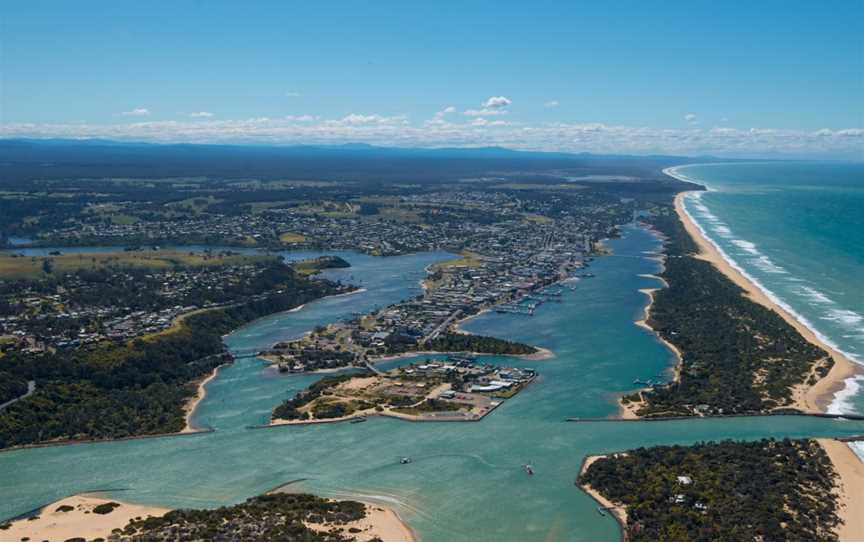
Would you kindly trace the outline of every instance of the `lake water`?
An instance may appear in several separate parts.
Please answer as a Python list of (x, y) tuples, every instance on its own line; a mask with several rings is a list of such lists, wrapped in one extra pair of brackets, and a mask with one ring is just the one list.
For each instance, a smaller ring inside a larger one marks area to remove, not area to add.
[[(178, 507), (209, 507), (238, 502), (289, 481), (300, 480), (297, 488), (326, 496), (360, 498), (393, 505), (426, 542), (475, 541), (617, 541), (619, 529), (612, 518), (598, 515), (596, 504), (573, 484), (585, 455), (658, 444), (689, 443), (701, 440), (853, 435), (864, 432), (864, 422), (799, 417), (741, 418), (655, 422), (565, 422), (566, 417), (606, 417), (616, 414), (616, 396), (633, 388), (633, 379), (657, 378), (674, 360), (651, 333), (634, 325), (648, 301), (638, 289), (657, 286), (658, 280), (643, 275), (658, 272), (658, 241), (644, 230), (628, 225), (622, 238), (608, 243), (615, 255), (596, 259), (591, 270), (597, 277), (579, 281), (574, 291), (565, 290), (561, 303), (545, 303), (532, 317), (491, 313), (468, 322), (466, 329), (548, 347), (558, 355), (554, 359), (530, 362), (497, 357), (482, 358), (495, 362), (534, 367), (541, 373), (540, 379), (478, 423), (414, 423), (374, 417), (365, 423), (249, 429), (265, 421), (274, 406), (319, 377), (309, 375), (280, 375), (255, 358), (245, 358), (219, 372), (196, 414), (197, 421), (216, 429), (207, 434), (0, 452), (0, 517), (13, 516), (69, 494), (96, 489), (117, 489), (114, 498)], [(350, 269), (328, 271), (326, 275), (365, 287), (365, 292), (313, 302), (299, 311), (266, 317), (226, 337), (227, 344), (238, 353), (263, 348), (279, 340), (296, 337), (319, 324), (340, 319), (420, 293), (418, 283), (427, 264), (453, 257), (441, 252), (378, 259), (353, 253), (339, 253), (353, 264)], [(530, 461), (537, 474), (528, 477), (521, 466)], [(409, 466), (398, 463), (404, 455), (415, 459)], [(292, 259), (320, 253), (291, 254)]]

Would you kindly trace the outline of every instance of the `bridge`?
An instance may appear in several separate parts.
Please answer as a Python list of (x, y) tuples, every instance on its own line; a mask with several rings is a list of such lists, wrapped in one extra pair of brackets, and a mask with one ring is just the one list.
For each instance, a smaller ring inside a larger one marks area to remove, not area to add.
[(257, 358), (262, 350), (254, 349), (250, 349), (243, 349), (231, 350), (230, 353), (235, 361), (243, 359)]

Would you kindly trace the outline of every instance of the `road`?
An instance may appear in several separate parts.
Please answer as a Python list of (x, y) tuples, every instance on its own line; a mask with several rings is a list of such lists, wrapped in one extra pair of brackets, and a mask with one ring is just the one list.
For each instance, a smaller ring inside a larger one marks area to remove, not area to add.
[(35, 391), (36, 387), (36, 382), (32, 380), (28, 382), (28, 390), (25, 394), (18, 397), (10, 400), (0, 405), (0, 410), (2, 410), (18, 401), (23, 399), (29, 396)]

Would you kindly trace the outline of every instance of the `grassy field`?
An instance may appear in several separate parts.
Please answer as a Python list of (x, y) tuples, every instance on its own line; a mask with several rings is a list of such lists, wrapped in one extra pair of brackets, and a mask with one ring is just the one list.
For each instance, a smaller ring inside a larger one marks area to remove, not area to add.
[(444, 269), (459, 266), (472, 268), (479, 267), (482, 263), (477, 254), (467, 251), (460, 252), (461, 257), (456, 259), (450, 260), (436, 264), (436, 266)]
[(133, 251), (135, 252), (65, 254), (57, 256), (0, 256), (0, 279), (29, 278), (38, 278), (46, 276), (44, 263), (48, 260), (54, 273), (72, 272), (84, 269), (98, 269), (107, 267), (128, 268), (162, 269), (189, 266), (210, 266), (259, 262), (276, 259), (270, 256), (223, 255), (175, 251)]
[(290, 232), (287, 232), (280, 234), (279, 239), (281, 243), (298, 243), (306, 241), (306, 237), (301, 234)]
[(542, 215), (532, 214), (525, 214), (524, 217), (525, 221), (540, 223), (550, 223), (554, 221), (550, 218)]
[(570, 183), (548, 184), (539, 183), (535, 184), (529, 183), (505, 183), (501, 184), (492, 185), (491, 188), (501, 189), (522, 190), (546, 190), (550, 191), (565, 190), (580, 190), (586, 188), (583, 186)]

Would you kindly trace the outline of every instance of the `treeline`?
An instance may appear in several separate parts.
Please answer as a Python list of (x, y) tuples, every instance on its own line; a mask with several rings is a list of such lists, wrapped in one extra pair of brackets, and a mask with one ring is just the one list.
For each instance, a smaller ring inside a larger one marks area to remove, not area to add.
[(596, 460), (579, 479), (579, 484), (589, 486), (617, 505), (625, 505), (627, 514), (626, 537), (630, 542), (743, 540), (830, 542), (839, 540), (833, 531), (840, 523), (837, 498), (834, 492), (835, 470), (824, 449), (814, 440), (786, 440), (777, 441), (701, 443), (691, 446), (664, 446), (632, 450)]
[[(366, 518), (366, 504), (354, 501), (333, 501), (306, 494), (275, 493), (254, 497), (241, 504), (210, 510), (174, 510), (159, 518), (133, 519), (116, 537), (120, 541), (158, 542), (177, 539), (178, 533), (182, 533), (182, 540), (203, 540), (243, 542), (286, 541), (319, 542), (350, 542), (358, 540), (357, 535), (362, 530), (354, 528), (343, 529), (333, 528)], [(380, 538), (368, 539), (366, 532), (363, 540), (382, 542)]]
[(128, 344), (102, 343), (94, 347), (37, 356), (14, 352), (3, 358), (4, 369), (18, 379), (38, 381), (36, 393), (0, 411), (0, 448), (56, 440), (117, 438), (140, 435), (176, 432), (185, 426), (184, 404), (195, 392), (194, 382), (228, 360), (221, 336), (240, 326), (265, 315), (287, 310), (329, 294), (343, 291), (342, 287), (327, 281), (309, 281), (291, 272), (290, 279), (277, 285), (281, 293), (227, 308), (212, 310), (187, 317), (179, 330), (159, 335), (149, 340), (136, 340)]
[[(668, 207), (665, 212), (649, 219), (650, 223), (667, 237), (665, 269), (661, 275), (669, 286), (655, 293), (648, 324), (683, 354), (679, 380), (641, 393), (645, 405), (637, 412), (644, 416), (675, 415), (759, 413), (791, 405), (793, 387), (808, 380), (811, 384), (829, 371), (833, 361), (826, 352), (808, 342), (777, 313), (745, 297), (744, 291), (708, 262), (693, 256), (697, 249), (678, 218)], [(623, 399), (625, 403), (641, 399), (639, 393)]]
[(27, 380), (5, 371), (0, 371), (0, 405), (26, 394), (28, 387)]
[(433, 351), (446, 352), (473, 352), (487, 354), (512, 355), (526, 355), (536, 353), (537, 349), (530, 345), (487, 336), (457, 333), (443, 333), (434, 339), (427, 342), (425, 348)]

